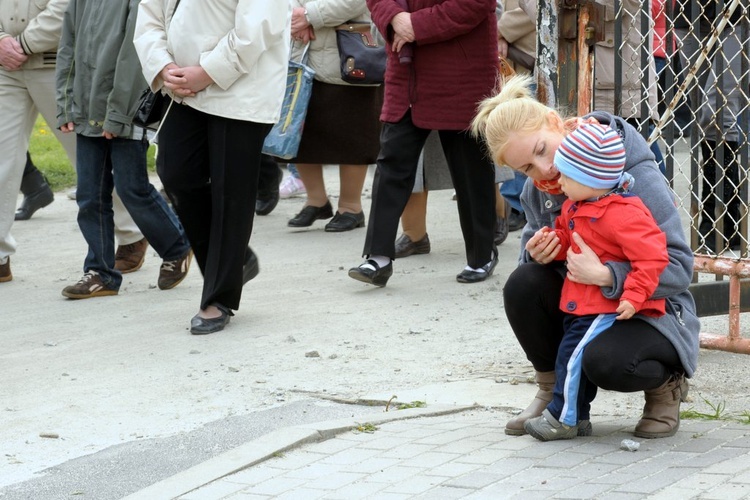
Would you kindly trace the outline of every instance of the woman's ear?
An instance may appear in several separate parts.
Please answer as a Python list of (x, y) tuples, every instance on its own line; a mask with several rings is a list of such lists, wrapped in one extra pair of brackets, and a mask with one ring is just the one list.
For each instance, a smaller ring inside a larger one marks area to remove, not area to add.
[(564, 122), (558, 113), (554, 110), (550, 110), (547, 115), (547, 123), (549, 127), (554, 130), (565, 132)]

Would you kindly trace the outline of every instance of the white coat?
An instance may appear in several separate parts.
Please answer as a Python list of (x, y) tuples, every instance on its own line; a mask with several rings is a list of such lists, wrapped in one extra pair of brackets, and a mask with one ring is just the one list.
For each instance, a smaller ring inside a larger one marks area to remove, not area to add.
[(143, 73), (153, 92), (164, 86), (160, 76), (161, 69), (173, 62), (182, 67), (200, 65), (215, 82), (194, 96), (176, 100), (202, 112), (227, 118), (260, 123), (274, 123), (278, 121), (285, 88), (289, 51), (291, 6), (288, 2), (263, 0), (181, 0), (175, 12), (176, 0), (144, 0), (140, 3), (134, 41), (143, 69)]

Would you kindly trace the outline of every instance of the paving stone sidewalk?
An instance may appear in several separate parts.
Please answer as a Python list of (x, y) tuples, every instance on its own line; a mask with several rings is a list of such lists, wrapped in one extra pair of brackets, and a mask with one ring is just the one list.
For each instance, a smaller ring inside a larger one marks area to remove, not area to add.
[[(672, 438), (646, 440), (634, 438), (631, 431), (637, 421), (612, 418), (594, 421), (594, 436), (570, 440), (542, 443), (528, 436), (512, 437), (502, 433), (508, 412), (474, 408), (456, 413), (379, 423), (368, 432), (354, 430), (340, 433), (330, 439), (301, 446), (211, 482), (177, 497), (183, 500), (244, 499), (415, 499), (530, 499), (549, 498), (572, 499), (598, 498), (615, 499), (727, 499), (750, 498), (750, 426), (738, 422), (683, 420), (679, 432)], [(620, 447), (624, 438), (640, 442), (638, 451), (626, 451)], [(157, 484), (141, 494), (172, 497)], [(200, 473), (200, 465), (192, 473)]]

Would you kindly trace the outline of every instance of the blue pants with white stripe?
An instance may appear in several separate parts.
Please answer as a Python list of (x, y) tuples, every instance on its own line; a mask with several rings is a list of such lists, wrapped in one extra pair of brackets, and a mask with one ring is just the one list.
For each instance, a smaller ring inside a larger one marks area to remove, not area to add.
[(564, 425), (574, 426), (581, 420), (589, 420), (590, 404), (596, 395), (597, 387), (588, 380), (582, 372), (582, 357), (585, 346), (601, 333), (611, 327), (615, 321), (616, 313), (581, 316), (567, 315), (564, 320), (564, 334), (557, 354), (555, 370), (556, 378), (552, 401), (547, 407), (548, 411)]

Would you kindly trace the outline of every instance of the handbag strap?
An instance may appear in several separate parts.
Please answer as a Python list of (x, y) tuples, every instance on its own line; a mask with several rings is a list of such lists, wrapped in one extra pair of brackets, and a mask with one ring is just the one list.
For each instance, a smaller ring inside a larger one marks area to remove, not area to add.
[(343, 24), (336, 27), (335, 30), (340, 31), (354, 32), (363, 33), (371, 33), (371, 27), (370, 23), (364, 22), (348, 22), (350, 23)]
[[(308, 42), (305, 46), (300, 56), (299, 61), (294, 61), (304, 65), (307, 63), (308, 55), (309, 50), (312, 42)], [(289, 57), (289, 61), (293, 61), (292, 56), (294, 52), (294, 48), (295, 40), (290, 44)]]

